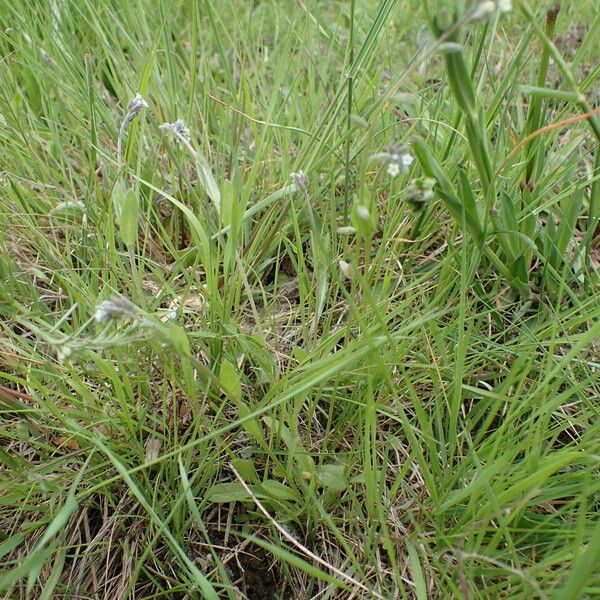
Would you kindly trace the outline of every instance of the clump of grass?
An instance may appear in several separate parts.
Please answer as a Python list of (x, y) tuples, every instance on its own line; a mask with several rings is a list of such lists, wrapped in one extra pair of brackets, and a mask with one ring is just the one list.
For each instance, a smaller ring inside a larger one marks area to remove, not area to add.
[(424, 5), (398, 2), (298, 3), (195, 2), (56, 2), (33, 12), (24, 0), (2, 5), (0, 121), (0, 252), (0, 591), (8, 598), (387, 598), (593, 598), (598, 587), (598, 426), (600, 310), (598, 287), (598, 109), (593, 107), (599, 22), (592, 2), (573, 0), (535, 9), (523, 0), (511, 2), (428, 2)]

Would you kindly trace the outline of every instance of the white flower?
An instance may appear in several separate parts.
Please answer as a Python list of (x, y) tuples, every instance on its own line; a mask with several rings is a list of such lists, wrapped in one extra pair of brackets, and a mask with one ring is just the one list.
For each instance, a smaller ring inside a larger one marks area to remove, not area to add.
[(393, 178), (397, 177), (400, 174), (401, 170), (400, 164), (397, 162), (392, 162), (388, 163), (387, 171), (389, 176)]
[(401, 170), (406, 173), (411, 165), (414, 159), (411, 155), (407, 154), (402, 154), (400, 158), (400, 163), (403, 169)]
[(505, 13), (511, 12), (513, 9), (513, 5), (512, 0), (498, 0), (498, 8), (500, 12)]
[(403, 152), (390, 154), (389, 159), (387, 170), (388, 174), (392, 177), (397, 177), (401, 173), (407, 173), (414, 159), (411, 155), (404, 151)]
[(179, 299), (175, 298), (169, 305), (167, 315), (166, 313), (167, 320), (175, 320), (177, 317), (177, 315), (180, 305)]
[(407, 144), (392, 144), (386, 151), (378, 153), (372, 156), (370, 160), (383, 161), (387, 162), (387, 171), (389, 176), (394, 178), (402, 173), (406, 174), (414, 159), (409, 153)]

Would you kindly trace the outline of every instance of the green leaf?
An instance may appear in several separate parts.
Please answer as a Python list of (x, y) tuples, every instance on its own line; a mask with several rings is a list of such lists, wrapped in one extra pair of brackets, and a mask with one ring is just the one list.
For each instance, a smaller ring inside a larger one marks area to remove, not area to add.
[(304, 448), (300, 439), (292, 433), (288, 427), (279, 421), (274, 421), (271, 417), (265, 416), (263, 420), (267, 427), (282, 439), (291, 454), (301, 470), (313, 474), (315, 473), (315, 468), (314, 461), (310, 455)]
[(348, 486), (348, 482), (345, 476), (345, 466), (341, 464), (326, 464), (321, 466), (318, 472), (317, 478), (319, 482), (323, 487), (336, 493), (340, 493), (346, 490)]
[(191, 355), (189, 340), (185, 331), (182, 327), (174, 323), (169, 323), (169, 324), (161, 328), (161, 331), (169, 343), (179, 356), (188, 357)]
[(0, 591), (6, 590), (10, 586), (14, 585), (17, 581), (32, 572), (38, 572), (43, 566), (45, 562), (55, 551), (55, 545), (52, 544), (47, 547), (32, 552), (27, 555), (13, 570), (0, 572)]
[(575, 92), (566, 90), (559, 90), (551, 88), (541, 87), (526, 85), (521, 85), (519, 89), (521, 93), (532, 96), (562, 101), (566, 101), (579, 102), (579, 97)]
[(555, 268), (557, 269), (560, 261), (557, 249), (557, 229), (553, 215), (549, 214), (544, 227), (540, 229), (540, 238), (544, 256), (549, 263)]
[(498, 494), (497, 499), (498, 505), (502, 506), (514, 501), (522, 495), (528, 494), (535, 495), (536, 490), (540, 490), (548, 478), (555, 474), (561, 469), (568, 465), (576, 465), (581, 459), (581, 455), (574, 451), (569, 451), (548, 456), (539, 461), (534, 473), (520, 480)]
[(479, 244), (483, 244), (483, 229), (481, 222), (477, 205), (477, 201), (466, 173), (462, 168), (459, 172), (461, 196), (465, 213), (465, 219), (470, 232)]
[(246, 482), (256, 484), (260, 482), (258, 474), (254, 465), (253, 461), (246, 459), (236, 458), (231, 461), (232, 465), (235, 469)]
[(519, 256), (521, 253), (521, 247), (520, 238), (518, 234), (519, 230), (516, 211), (513, 200), (507, 193), (501, 193), (501, 209), (504, 231), (498, 233), (505, 239), (509, 249), (510, 250), (504, 249), (513, 256)]
[[(60, 532), (64, 530), (64, 527), (73, 513), (80, 506), (74, 496), (69, 495), (64, 504), (58, 512), (44, 533), (42, 537), (31, 554), (35, 556), (45, 545), (49, 543), (52, 538)], [(44, 561), (38, 561), (35, 565), (30, 568), (27, 588), (28, 594), (32, 591), (39, 573), (43, 566)]]
[(421, 104), (422, 100), (418, 95), (404, 92), (401, 92), (394, 95), (394, 101), (399, 108), (412, 117), (420, 116)]
[(412, 577), (415, 588), (416, 596), (417, 600), (427, 600), (427, 590), (426, 583), (424, 578), (420, 560), (417, 550), (413, 543), (407, 540), (406, 547), (408, 552)]
[(218, 600), (218, 596), (210, 583), (198, 568), (194, 561), (190, 558), (181, 545), (155, 511), (143, 492), (131, 476), (128, 470), (112, 452), (109, 448), (102, 443), (99, 439), (95, 439), (95, 443), (109, 458), (118, 471), (120, 475), (137, 499), (149, 515), (152, 521), (160, 532), (174, 554), (178, 556), (180, 566), (188, 571), (194, 585), (198, 585), (208, 600)]
[(230, 362), (223, 360), (220, 367), (219, 377), (222, 387), (235, 402), (239, 402), (242, 396), (241, 379), (239, 372)]
[(8, 538), (0, 544), (0, 559), (4, 556), (9, 553), (20, 545), (21, 545), (25, 538), (25, 534), (21, 533), (16, 533), (16, 534)]
[(275, 480), (265, 480), (261, 486), (266, 495), (279, 500), (287, 500), (300, 501), (301, 499), (297, 493), (287, 485)]
[(60, 203), (49, 212), (50, 219), (57, 224), (70, 224), (81, 223), (83, 219), (85, 208), (82, 203), (70, 201), (65, 201)]
[(129, 249), (134, 247), (137, 241), (138, 232), (139, 210), (138, 197), (136, 192), (132, 189), (128, 189), (124, 196), (121, 208), (121, 213), (119, 222), (121, 238), (123, 242)]
[(448, 194), (455, 196), (455, 192), (453, 187), (444, 170), (431, 151), (425, 141), (422, 138), (418, 137), (412, 140), (412, 148), (426, 176), (434, 178), (442, 190)]
[(439, 188), (438, 193), (443, 200), (448, 210), (457, 222), (462, 225), (463, 221), (463, 213), (464, 215), (464, 220), (468, 231), (480, 245), (483, 243), (483, 234), (479, 226), (478, 222), (474, 220), (469, 212), (465, 210), (463, 212), (463, 204), (455, 195), (449, 194), (445, 191)]
[(62, 576), (67, 552), (67, 548), (61, 548), (57, 553), (52, 570), (49, 577), (44, 580), (42, 593), (39, 597), (39, 600), (51, 600), (56, 597), (54, 591)]
[[(188, 476), (180, 456), (178, 462), (180, 476), (187, 504), (196, 526), (206, 535), (206, 530), (203, 519), (192, 492)], [(198, 572), (196, 576), (199, 581), (199, 585), (207, 600), (218, 600), (218, 595), (211, 583), (208, 579)]]
[[(593, 579), (593, 575), (598, 572), (598, 565), (600, 562), (600, 520), (597, 519), (593, 530), (590, 531), (589, 541), (586, 547), (578, 552), (574, 559), (570, 569), (570, 574), (566, 582), (552, 597), (557, 600), (576, 600), (583, 597), (582, 593), (588, 583)], [(591, 523), (586, 527), (590, 528)]]
[[(9, 469), (14, 473), (19, 473), (23, 472), (23, 468), (28, 464), (22, 457), (17, 455), (18, 456), (18, 460), (7, 452), (2, 448), (0, 448), (0, 463), (2, 463)], [(1, 409), (1, 403), (0, 406)], [(0, 554), (1, 557), (1, 551)]]
[(524, 286), (528, 285), (529, 279), (527, 270), (527, 266), (525, 257), (521, 254), (515, 259), (511, 263), (509, 267), (510, 272), (514, 279), (518, 289), (520, 284)]
[(241, 215), (237, 214), (238, 209), (237, 205), (238, 199), (235, 188), (231, 181), (227, 180), (224, 180), (222, 186), (220, 218), (222, 227), (230, 227), (233, 232), (233, 238), (237, 235), (236, 227), (232, 227), (232, 222), (235, 215), (238, 225)]
[(559, 256), (564, 256), (570, 243), (574, 236), (577, 221), (580, 215), (583, 202), (584, 189), (579, 189), (574, 195), (565, 199), (560, 206), (560, 223), (558, 227), (556, 244)]
[(472, 79), (464, 57), (463, 50), (444, 53), (444, 56), (449, 84), (455, 98), (462, 111), (468, 115), (475, 114), (477, 109), (477, 101), (476, 94)]
[(225, 503), (248, 500), (252, 497), (249, 494), (239, 482), (231, 482), (227, 483), (214, 484), (208, 491), (206, 495), (206, 500), (215, 503)]
[(241, 425), (245, 430), (249, 432), (256, 441), (262, 445), (266, 445), (261, 426), (255, 417), (249, 417), (252, 411), (247, 405), (240, 403), (238, 407), (239, 418), (242, 420)]
[(39, 548), (49, 542), (51, 538), (61, 531), (69, 519), (71, 515), (79, 506), (78, 502), (74, 496), (68, 496), (64, 504), (58, 512), (44, 533), (44, 534), (35, 548)]
[(198, 175), (201, 186), (213, 202), (219, 214), (221, 210), (221, 194), (218, 186), (208, 162), (203, 155), (196, 151), (198, 172)]
[(114, 184), (111, 196), (113, 210), (115, 217), (115, 222), (120, 223), (123, 205), (125, 201), (125, 197), (127, 193), (128, 189), (123, 179), (119, 178)]

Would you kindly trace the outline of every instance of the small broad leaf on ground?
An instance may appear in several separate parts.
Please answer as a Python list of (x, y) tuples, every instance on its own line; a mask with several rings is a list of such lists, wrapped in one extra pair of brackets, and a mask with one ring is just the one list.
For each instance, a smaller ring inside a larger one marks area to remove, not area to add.
[(325, 488), (332, 491), (340, 493), (346, 490), (348, 486), (348, 482), (345, 476), (345, 466), (341, 464), (326, 464), (319, 467), (317, 477), (320, 484)]
[(208, 502), (221, 503), (226, 503), (247, 500), (252, 498), (239, 482), (230, 482), (228, 483), (221, 483), (213, 485), (208, 491), (206, 495), (206, 499)]
[(298, 494), (298, 493), (288, 486), (276, 480), (265, 480), (261, 486), (265, 493), (267, 495), (273, 498), (281, 500), (289, 500), (300, 501), (301, 499)]

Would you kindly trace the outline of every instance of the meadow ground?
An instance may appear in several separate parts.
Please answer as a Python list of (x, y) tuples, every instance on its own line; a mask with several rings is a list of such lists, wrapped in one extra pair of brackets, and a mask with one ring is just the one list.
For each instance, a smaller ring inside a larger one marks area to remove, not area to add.
[(596, 0), (549, 2), (485, 2), (389, 0), (1, 0), (0, 13), (0, 596), (9, 599), (140, 599), (555, 598), (600, 598), (600, 114), (600, 10)]

